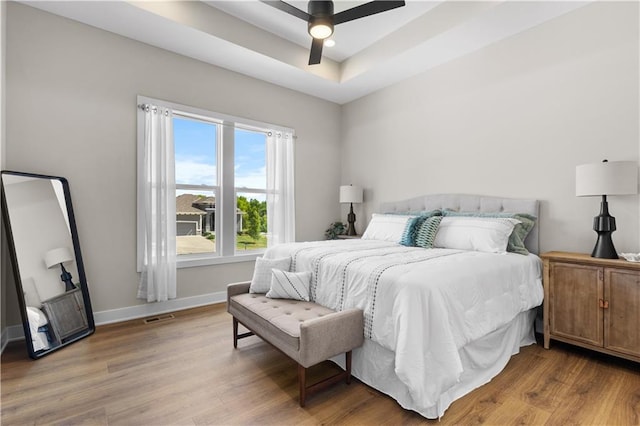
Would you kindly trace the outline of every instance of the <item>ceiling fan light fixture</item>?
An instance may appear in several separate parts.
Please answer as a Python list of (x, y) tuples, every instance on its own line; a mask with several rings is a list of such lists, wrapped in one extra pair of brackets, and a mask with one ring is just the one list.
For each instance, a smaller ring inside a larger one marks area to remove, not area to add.
[(259, 0), (262, 2), (278, 9), (288, 14), (308, 22), (308, 32), (313, 39), (311, 46), (308, 65), (316, 65), (321, 62), (322, 50), (326, 42), (329, 47), (332, 40), (326, 40), (333, 34), (334, 26), (340, 24), (391, 10), (400, 7), (405, 6), (406, 2), (403, 0), (388, 0), (384, 1), (376, 0), (370, 1), (334, 14), (334, 2), (330, 0), (314, 0), (308, 1), (307, 8), (308, 13), (282, 0)]
[(321, 18), (311, 20), (313, 21), (309, 23), (308, 33), (314, 38), (319, 39), (325, 39), (329, 37), (333, 34), (333, 26), (331, 22), (327, 19)]

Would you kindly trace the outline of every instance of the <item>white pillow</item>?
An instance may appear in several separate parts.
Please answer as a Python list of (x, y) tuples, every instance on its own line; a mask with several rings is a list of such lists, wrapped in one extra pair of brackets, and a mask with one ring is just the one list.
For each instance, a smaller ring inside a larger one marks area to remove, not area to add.
[(289, 271), (291, 261), (291, 257), (272, 259), (266, 259), (262, 257), (255, 258), (256, 259), (253, 277), (250, 285), (249, 292), (252, 293), (266, 293), (270, 290), (273, 269)]
[(400, 243), (406, 226), (409, 220), (416, 216), (402, 215), (380, 214), (372, 214), (372, 218), (367, 227), (361, 239), (379, 240)]
[(448, 216), (442, 218), (435, 238), (434, 247), (495, 253), (506, 253), (507, 243), (515, 225), (522, 222), (516, 219), (510, 218), (461, 217)]
[(269, 291), (265, 296), (269, 298), (290, 299), (305, 301), (309, 301), (309, 290), (311, 278), (311, 272), (288, 272), (274, 269), (272, 275), (271, 286)]

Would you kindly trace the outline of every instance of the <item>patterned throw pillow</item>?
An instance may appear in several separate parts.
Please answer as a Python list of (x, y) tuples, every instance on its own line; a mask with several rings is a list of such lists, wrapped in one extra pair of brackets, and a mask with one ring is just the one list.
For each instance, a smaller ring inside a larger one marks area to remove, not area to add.
[(418, 213), (419, 215), (409, 220), (406, 225), (399, 244), (406, 246), (416, 246), (416, 239), (418, 231), (423, 222), (428, 218), (434, 216), (441, 216), (441, 210), (433, 210), (429, 211), (425, 211)]
[(290, 267), (291, 259), (290, 257), (274, 259), (267, 259), (260, 257), (256, 259), (253, 277), (250, 286), (249, 293), (266, 293), (270, 290), (273, 269), (284, 270), (288, 271)]
[(406, 246), (414, 246), (417, 234), (417, 233), (422, 223), (428, 218), (425, 216), (418, 216), (409, 220), (406, 225), (399, 244)]
[(433, 246), (438, 229), (443, 216), (433, 216), (425, 219), (420, 226), (417, 231), (415, 239), (415, 246), (425, 248), (433, 248)]
[(311, 272), (288, 272), (274, 269), (272, 275), (270, 291), (265, 296), (269, 298), (286, 299), (291, 299), (305, 301), (309, 301), (309, 291), (311, 276)]

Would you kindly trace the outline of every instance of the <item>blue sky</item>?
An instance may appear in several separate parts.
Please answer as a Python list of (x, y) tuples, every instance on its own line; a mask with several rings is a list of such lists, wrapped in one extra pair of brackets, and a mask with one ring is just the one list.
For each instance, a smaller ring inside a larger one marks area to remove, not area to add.
[(266, 135), (262, 133), (236, 129), (235, 134), (235, 187), (251, 187), (255, 188), (266, 189), (266, 171), (265, 167), (266, 161)]
[[(216, 185), (216, 149), (217, 125), (210, 123), (178, 117), (174, 117), (173, 127), (175, 144), (176, 168), (176, 184), (197, 184)], [(266, 188), (265, 157), (266, 134), (236, 129), (235, 160), (235, 183), (236, 187)]]

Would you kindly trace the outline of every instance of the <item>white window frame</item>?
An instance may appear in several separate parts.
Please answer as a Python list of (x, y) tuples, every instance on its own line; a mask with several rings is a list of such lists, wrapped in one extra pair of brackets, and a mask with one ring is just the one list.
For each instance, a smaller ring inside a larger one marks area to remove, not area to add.
[[(236, 252), (235, 236), (236, 232), (236, 224), (237, 192), (267, 194), (267, 189), (235, 187), (235, 157), (234, 153), (235, 145), (235, 128), (267, 133), (271, 131), (292, 132), (289, 128), (233, 116), (175, 103), (138, 95), (137, 104), (152, 104), (169, 108), (173, 111), (174, 116), (182, 118), (188, 118), (210, 122), (218, 125), (218, 132), (216, 152), (217, 160), (217, 185), (209, 186), (176, 184), (176, 189), (200, 189), (211, 190), (216, 196), (216, 215), (215, 219), (216, 235), (216, 252), (178, 255), (176, 259), (177, 269), (190, 267), (252, 261), (265, 252), (261, 249), (251, 250), (250, 254)], [(144, 129), (143, 120), (138, 118), (138, 145), (144, 140)], [(142, 241), (142, 229), (137, 229), (138, 241)], [(225, 241), (234, 242), (226, 245)], [(231, 220), (232, 226), (228, 225)]]

